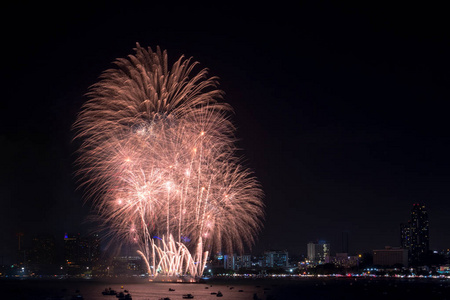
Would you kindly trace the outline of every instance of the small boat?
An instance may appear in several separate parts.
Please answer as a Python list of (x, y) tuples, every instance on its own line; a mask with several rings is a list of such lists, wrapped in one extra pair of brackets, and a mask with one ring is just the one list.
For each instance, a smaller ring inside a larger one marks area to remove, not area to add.
[(128, 293), (126, 294), (122, 292), (121, 292), (117, 294), (116, 297), (121, 300), (132, 300), (131, 294)]
[(212, 295), (216, 295), (218, 293), (214, 292), (209, 293)]
[(175, 289), (169, 288), (169, 291), (175, 291)]
[(165, 298), (161, 298), (158, 300), (172, 300), (168, 297), (163, 297)]
[(205, 289), (209, 289), (209, 287), (205, 287)]
[(219, 291), (216, 295), (216, 297), (221, 297), (224, 295)]
[(191, 299), (195, 297), (191, 294), (185, 294), (181, 297), (184, 299)]
[(104, 295), (117, 295), (117, 292), (114, 290), (110, 288), (108, 289), (104, 288), (106, 289), (101, 293)]
[(237, 291), (239, 292), (245, 292), (241, 289), (239, 290)]

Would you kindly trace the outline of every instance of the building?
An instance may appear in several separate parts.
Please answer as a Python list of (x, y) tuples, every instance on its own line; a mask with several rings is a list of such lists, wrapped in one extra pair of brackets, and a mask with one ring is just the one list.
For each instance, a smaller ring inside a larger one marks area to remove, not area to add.
[(373, 250), (373, 264), (381, 266), (390, 266), (401, 265), (408, 268), (408, 250), (400, 247), (394, 247), (386, 246), (385, 249)]
[(79, 268), (79, 241), (80, 237), (78, 233), (78, 235), (70, 235), (66, 233), (64, 237), (64, 260), (65, 264), (69, 267), (72, 267)]
[(32, 240), (31, 248), (29, 252), (29, 264), (30, 270), (36, 274), (43, 275), (50, 274), (54, 273), (56, 266), (57, 261), (56, 256), (56, 245), (55, 237), (51, 235), (40, 235), (38, 236), (34, 236)]
[(289, 263), (288, 259), (289, 259), (287, 251), (265, 251), (264, 253), (265, 261), (265, 265), (266, 267), (275, 268), (281, 268), (288, 267)]
[[(112, 263), (112, 268), (108, 268), (112, 275), (121, 276), (135, 275), (139, 275), (147, 272), (146, 265), (141, 256), (122, 256), (118, 257), (114, 257)], [(160, 269), (156, 271), (160, 273)], [(154, 268), (151, 265), (150, 268)]]
[(411, 223), (409, 220), (407, 224), (403, 223), (400, 225), (400, 243), (401, 247), (408, 250), (409, 252), (411, 245)]
[(411, 247), (410, 245), (411, 261), (413, 263), (420, 262), (423, 255), (428, 253), (429, 249), (429, 230), (428, 215), (424, 205), (420, 204), (414, 204), (411, 213)]
[(100, 256), (100, 241), (98, 235), (95, 234), (91, 236), (81, 237), (79, 234), (75, 235), (71, 235), (65, 234), (64, 239), (64, 260), (66, 265), (71, 268), (90, 267), (94, 265), (99, 262)]
[(347, 254), (349, 253), (336, 253), (336, 256), (332, 257), (331, 256), (328, 263), (332, 263), (336, 266), (348, 269), (349, 268), (355, 267), (359, 265), (359, 257), (357, 256), (351, 256)]
[(82, 238), (79, 241), (79, 261), (82, 265), (87, 266), (92, 266), (99, 262), (100, 256), (100, 240), (98, 234), (93, 234), (93, 235)]
[(251, 268), (252, 266), (251, 255), (243, 255), (239, 256), (234, 254), (232, 255), (224, 255), (223, 257), (224, 267), (225, 269), (238, 270), (242, 268)]
[(425, 206), (422, 204), (414, 204), (411, 213), (411, 218), (407, 224), (401, 224), (400, 233), (401, 247), (408, 250), (410, 263), (416, 264), (421, 262), (423, 255), (427, 254), (429, 250), (429, 230), (428, 215)]
[(317, 264), (321, 264), (326, 262), (330, 255), (330, 244), (325, 242), (326, 241), (318, 241), (320, 242), (316, 243), (311, 242), (307, 244), (307, 253), (308, 259), (309, 261)]

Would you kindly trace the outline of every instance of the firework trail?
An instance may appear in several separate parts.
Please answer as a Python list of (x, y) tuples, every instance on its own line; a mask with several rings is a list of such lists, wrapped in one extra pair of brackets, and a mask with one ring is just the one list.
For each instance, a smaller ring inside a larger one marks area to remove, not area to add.
[(78, 162), (81, 184), (87, 192), (87, 197), (93, 201), (97, 216), (114, 239), (135, 244), (147, 264), (149, 274), (155, 277), (160, 275), (177, 276), (184, 275), (201, 276), (209, 251), (242, 252), (245, 246), (251, 246), (262, 225), (263, 213), (262, 191), (257, 180), (236, 155), (234, 128), (230, 118), (231, 106), (220, 102), (223, 93), (217, 89), (217, 78), (208, 77), (206, 68), (194, 73), (197, 63), (182, 57), (169, 69), (166, 51), (146, 49), (137, 44), (135, 54), (115, 61), (115, 67), (104, 72), (97, 83), (92, 85), (88, 93), (89, 100), (85, 103), (74, 125), (77, 139), (82, 141)]

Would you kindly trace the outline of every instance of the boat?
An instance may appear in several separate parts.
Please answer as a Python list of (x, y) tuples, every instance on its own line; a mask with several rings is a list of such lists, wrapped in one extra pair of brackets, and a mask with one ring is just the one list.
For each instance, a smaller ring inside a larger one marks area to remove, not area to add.
[(216, 295), (216, 297), (221, 297), (224, 295), (219, 291)]
[(126, 293), (128, 294), (123, 293), (125, 292), (121, 292), (117, 294), (116, 297), (121, 300), (132, 300), (131, 294)]
[(185, 294), (181, 297), (184, 299), (191, 299), (195, 297), (191, 294)]
[(169, 291), (175, 291), (175, 289), (169, 288)]
[(102, 291), (103, 296), (104, 295), (117, 295), (117, 292), (114, 290), (110, 288), (108, 290), (106, 287), (104, 291)]
[(158, 300), (172, 300), (168, 297), (163, 297), (165, 298), (161, 298)]

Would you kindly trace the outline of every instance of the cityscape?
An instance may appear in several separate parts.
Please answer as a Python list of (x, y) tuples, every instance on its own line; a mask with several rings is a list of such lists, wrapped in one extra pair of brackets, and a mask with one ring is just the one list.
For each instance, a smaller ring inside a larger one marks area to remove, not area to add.
[(12, 1), (5, 3), (2, 24), (5, 55), (1, 66), (0, 137), (0, 290), (5, 299), (32, 300), (118, 299), (139, 300), (209, 299), (214, 296), (232, 300), (331, 299), (450, 299), (450, 172), (448, 106), (450, 96), (449, 19), (444, 4), (352, 3), (305, 1), (285, 3), (215, 3), (118, 1), (60, 4), (47, 2)]
[[(387, 246), (383, 249), (375, 249), (369, 253), (352, 253), (348, 252), (350, 240), (348, 231), (342, 233), (341, 245), (332, 245), (322, 240), (307, 243), (304, 253), (289, 253), (285, 250), (268, 250), (258, 254), (232, 254), (216, 253), (210, 257), (205, 267), (204, 276), (232, 276), (241, 275), (262, 277), (278, 275), (301, 276), (319, 275), (326, 276), (396, 276), (450, 278), (450, 249), (429, 249), (429, 223), (426, 205), (417, 203), (412, 206), (410, 220), (399, 225), (400, 230), (399, 245)], [(66, 234), (58, 242), (54, 236), (36, 236), (26, 243), (23, 233), (17, 234), (18, 246), (15, 261), (12, 265), (2, 265), (0, 276), (5, 278), (79, 278), (140, 277), (147, 278), (152, 276), (146, 271), (144, 260), (131, 249), (123, 249), (122, 254), (115, 256), (102, 250), (101, 240), (98, 234), (83, 236), (79, 234)]]

